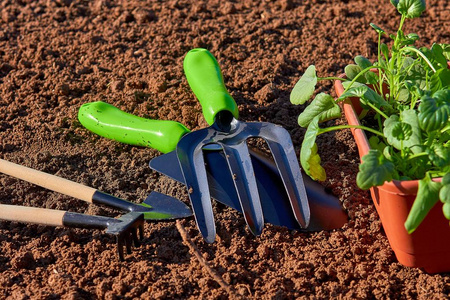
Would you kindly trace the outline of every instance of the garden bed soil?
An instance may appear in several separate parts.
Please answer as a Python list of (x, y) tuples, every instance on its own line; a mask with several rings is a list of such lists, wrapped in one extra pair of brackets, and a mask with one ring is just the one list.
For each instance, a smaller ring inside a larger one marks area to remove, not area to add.
[[(187, 193), (183, 186), (149, 169), (148, 161), (161, 153), (155, 150), (120, 144), (97, 136), (84, 129), (77, 120), (77, 110), (83, 103), (102, 100), (139, 116), (180, 121), (193, 130), (207, 126), (201, 114), (201, 108), (187, 85), (182, 68), (183, 57), (192, 48), (205, 47), (215, 55), (221, 65), (227, 87), (238, 103), (241, 119), (247, 121), (267, 121), (284, 126), (291, 134), (298, 154), (304, 132), (297, 124), (297, 117), (304, 107), (290, 104), (289, 93), (308, 65), (314, 64), (323, 76), (339, 75), (358, 53), (374, 60), (376, 53), (376, 33), (368, 26), (371, 21), (392, 33), (397, 28), (398, 14), (388, 0), (360, 1), (292, 1), (107, 1), (58, 0), (54, 1), (7, 0), (0, 2), (0, 157), (15, 162), (79, 182), (136, 202), (142, 201), (152, 189), (188, 202)], [(252, 299), (317, 298), (363, 298), (443, 299), (450, 293), (449, 274), (429, 275), (420, 270), (404, 267), (398, 263), (388, 243), (368, 192), (359, 190), (355, 182), (359, 158), (350, 130), (328, 134), (318, 137), (319, 149), (328, 177), (323, 185), (338, 196), (350, 219), (343, 228), (329, 232), (301, 233), (267, 224), (261, 236), (255, 238), (246, 227), (242, 215), (220, 204), (214, 203), (217, 231), (216, 243), (208, 244), (203, 241), (192, 218), (174, 222), (146, 223), (144, 243), (122, 262), (116, 260), (114, 239), (100, 231), (78, 230), (5, 222), (0, 222), (0, 295), (7, 299), (162, 298), (248, 298)], [(84, 213), (117, 216), (117, 212), (85, 203), (0, 174), (0, 203), (60, 209)], [(427, 1), (428, 9), (421, 18), (407, 21), (405, 31), (418, 33), (423, 44), (429, 46), (434, 42), (450, 42), (450, 2)], [(332, 82), (321, 85), (321, 91), (332, 91)]]

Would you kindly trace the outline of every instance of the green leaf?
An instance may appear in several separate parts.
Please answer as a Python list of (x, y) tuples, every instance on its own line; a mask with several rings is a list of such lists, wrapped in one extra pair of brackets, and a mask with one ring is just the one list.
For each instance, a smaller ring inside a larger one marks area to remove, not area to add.
[(384, 43), (382, 43), (380, 47), (381, 51), (384, 56), (387, 62), (388, 60), (389, 62), (389, 50), (388, 46)]
[(393, 147), (391, 145), (387, 145), (383, 150), (383, 152), (382, 152), (385, 158), (390, 161), (394, 161), (394, 152), (395, 154)]
[(382, 141), (380, 141), (379, 137), (375, 135), (374, 135), (369, 138), (369, 142), (370, 148), (380, 150), (378, 151), (383, 152), (386, 146), (386, 144)]
[(419, 39), (419, 35), (415, 33), (411, 33), (407, 35), (406, 38), (414, 42)]
[(373, 66), (369, 59), (368, 59), (363, 56), (359, 55), (354, 58), (355, 63), (362, 69), (362, 70), (367, 68)]
[(408, 109), (410, 110), (405, 110), (400, 113), (400, 116), (403, 122), (405, 122), (412, 126), (413, 134), (413, 138), (418, 139), (413, 141), (414, 143), (421, 144), (421, 133), (420, 129), (419, 122), (416, 110), (412, 109)]
[(316, 71), (314, 65), (310, 65), (300, 79), (296, 84), (293, 89), (290, 95), (290, 102), (296, 105), (303, 104), (310, 99), (314, 92), (317, 81)]
[[(346, 75), (349, 80), (353, 80), (362, 70), (358, 65), (352, 64), (350, 64), (346, 66), (344, 70)], [(360, 76), (356, 81), (361, 83), (365, 83), (365, 78), (364, 76)]]
[(353, 82), (352, 86), (351, 84), (350, 86), (351, 82), (352, 81), (343, 81), (342, 83), (344, 88), (347, 89), (352, 88), (350, 87), (355, 87), (366, 86), (365, 84), (357, 82)]
[(436, 130), (440, 130), (449, 124), (450, 110), (450, 90), (439, 90), (431, 97), (426, 95), (422, 98), (421, 102), (418, 108), (419, 112), (419, 123), (421, 128), (427, 132), (431, 132)]
[(319, 128), (318, 124), (319, 116), (316, 116), (310, 123), (306, 131), (301, 148), (300, 156), (300, 160), (302, 167), (306, 174), (315, 180), (323, 181), (326, 180), (326, 175), (325, 171), (320, 164), (321, 160), (317, 152), (316, 136), (317, 136), (319, 132)]
[(442, 184), (440, 182), (436, 182), (432, 181), (431, 177), (428, 172), (425, 177), (419, 181), (418, 192), (416, 197), (406, 221), (404, 225), (406, 229), (410, 234), (416, 230), (431, 209), (439, 200), (439, 192), (441, 188)]
[[(450, 220), (450, 204), (449, 202), (445, 202), (443, 205), (443, 213), (446, 219), (449, 220)], [(450, 193), (450, 190), (447, 191)], [(442, 187), (441, 192), (443, 189)]]
[(406, 70), (410, 69), (412, 65), (416, 63), (416, 60), (414, 58), (410, 57), (405, 57), (402, 63), (401, 70), (403, 73)]
[(363, 106), (363, 108), (368, 108), (367, 103), (369, 102), (378, 108), (385, 106), (389, 106), (387, 102), (379, 95), (375, 91), (371, 89), (367, 86), (363, 84), (358, 83), (353, 87), (350, 88), (339, 97), (338, 100), (343, 100), (350, 97), (356, 97), (360, 98), (361, 103)]
[(437, 72), (431, 77), (436, 76), (439, 78), (440, 84), (440, 89), (449, 89), (450, 87), (450, 69), (446, 68), (442, 68), (438, 70), (437, 71)]
[(340, 108), (336, 103), (333, 98), (329, 95), (324, 93), (319, 93), (315, 98), (298, 117), (298, 124), (302, 127), (307, 127), (313, 119), (317, 116), (319, 116), (319, 122), (322, 122), (341, 117), (341, 112)]
[[(440, 76), (442, 75), (442, 71), (445, 69), (438, 69), (436, 73), (432, 74), (429, 80), (429, 90), (430, 90), (432, 94), (438, 91), (439, 90), (443, 89), (442, 81)], [(447, 80), (445, 77), (444, 80)]]
[(378, 108), (385, 107), (390, 107), (390, 105), (386, 102), (384, 98), (382, 97), (377, 93), (373, 90), (369, 88), (366, 92), (363, 97), (364, 100), (368, 100)]
[(401, 88), (398, 93), (397, 97), (397, 101), (402, 102), (406, 102), (408, 101), (410, 97), (410, 93), (409, 89), (405, 88)]
[(443, 48), (438, 44), (434, 43), (431, 48), (431, 53), (432, 51), (434, 61), (435, 61), (443, 68), (447, 68), (447, 60), (445, 56), (444, 57)]
[(403, 46), (413, 45), (419, 38), (419, 36), (418, 35), (414, 33), (411, 33), (405, 36), (403, 34), (401, 37), (401, 41), (400, 45)]
[(393, 163), (385, 159), (383, 155), (379, 150), (375, 149), (370, 149), (368, 153), (362, 157), (363, 163), (359, 167), (359, 171), (356, 180), (358, 187), (364, 190), (369, 189), (370, 187), (383, 185), (387, 181), (391, 181), (393, 172), (395, 168)]
[(443, 54), (449, 62), (450, 60), (450, 44), (440, 44), (440, 45), (443, 50)]
[(369, 71), (365, 74), (365, 78), (368, 84), (370, 84), (374, 85), (374, 84), (378, 83), (379, 78), (378, 75), (371, 71)]
[(423, 90), (427, 88), (427, 72), (423, 66), (423, 65), (416, 63), (415, 64), (415, 60), (411, 58), (406, 58), (402, 67), (403, 68), (408, 70), (407, 75), (405, 78), (405, 81), (409, 81), (418, 88), (422, 90)]
[(397, 115), (392, 115), (387, 119), (385, 120), (383, 132), (389, 144), (396, 148), (396, 149), (401, 150), (404, 148), (410, 148), (415, 153), (421, 152), (421, 134), (418, 122), (417, 113), (413, 110), (406, 110)]
[(381, 28), (375, 24), (374, 23), (370, 23), (370, 25), (378, 34), (382, 34), (386, 32)]
[[(419, 17), (424, 10), (426, 9), (426, 5), (425, 0), (405, 0), (393, 1), (391, 0), (391, 4), (392, 2), (396, 7), (400, 14), (404, 15), (407, 18), (412, 18)], [(394, 3), (395, 1), (397, 4), (396, 6)]]
[(404, 141), (409, 139), (412, 135), (412, 128), (409, 124), (401, 122), (396, 122), (392, 129), (392, 136), (398, 140), (400, 141)]
[(390, 0), (391, 3), (397, 8), (399, 1), (400, 0)]
[[(448, 173), (444, 175), (441, 184), (442, 182), (442, 187), (439, 194), (439, 197), (441, 201), (450, 205), (450, 173)], [(446, 216), (447, 219), (450, 219), (450, 217), (448, 217)]]
[[(432, 51), (432, 50), (425, 47), (421, 47), (419, 50), (428, 60), (431, 64), (435, 70), (440, 68), (440, 63), (436, 59), (435, 55)], [(429, 65), (425, 62), (422, 64), (424, 68), (429, 69), (431, 69)], [(414, 54), (417, 55), (419, 58), (419, 54), (418, 53)], [(422, 60), (424, 58), (420, 56)]]
[(364, 96), (365, 94), (369, 89), (369, 87), (363, 84), (362, 84), (349, 88), (348, 90), (341, 94), (341, 96), (337, 99), (339, 100), (343, 100), (350, 97), (356, 97), (360, 98)]
[(435, 166), (439, 168), (443, 168), (450, 165), (450, 149), (445, 147), (441, 144), (435, 144), (430, 147), (427, 151), (430, 160)]

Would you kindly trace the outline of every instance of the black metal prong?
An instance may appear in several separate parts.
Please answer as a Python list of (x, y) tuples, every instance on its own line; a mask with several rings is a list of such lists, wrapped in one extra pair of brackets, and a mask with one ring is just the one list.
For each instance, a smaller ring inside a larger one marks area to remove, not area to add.
[(144, 223), (140, 224), (138, 228), (139, 228), (139, 238), (141, 242), (144, 238), (144, 226), (143, 224)]
[(123, 238), (121, 234), (120, 234), (116, 236), (117, 246), (117, 253), (119, 260), (120, 261), (124, 261), (124, 247)]
[(127, 254), (131, 254), (132, 252), (132, 237), (130, 232), (126, 232), (125, 235), (125, 242), (127, 253)]
[(135, 247), (140, 247), (141, 244), (139, 239), (138, 236), (138, 228), (132, 228), (132, 230), (131, 231), (134, 244)]

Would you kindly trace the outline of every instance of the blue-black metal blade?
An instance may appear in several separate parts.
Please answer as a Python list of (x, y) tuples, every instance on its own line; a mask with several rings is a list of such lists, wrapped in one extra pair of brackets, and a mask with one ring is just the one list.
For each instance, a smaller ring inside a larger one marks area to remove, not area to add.
[(246, 142), (233, 145), (221, 144), (225, 155), (238, 197), (247, 224), (254, 235), (261, 235), (264, 225), (264, 218), (254, 172), (252, 163)]
[[(323, 186), (303, 174), (303, 178), (309, 202), (311, 215), (310, 223), (307, 228), (301, 228), (294, 216), (288, 196), (275, 164), (271, 159), (254, 151), (250, 150), (256, 180), (265, 222), (295, 230), (310, 231), (331, 230), (340, 228), (346, 224), (348, 219), (341, 206), (339, 199), (325, 190)], [(203, 150), (210, 192), (212, 197), (223, 204), (242, 212), (231, 174), (223, 171), (228, 168), (223, 151), (213, 150)], [(150, 162), (150, 167), (154, 170), (184, 184), (184, 180), (175, 151), (154, 158)]]
[[(296, 156), (292, 141), (288, 132), (284, 128), (269, 123), (272, 128), (264, 127), (264, 129), (260, 131), (260, 136), (266, 140), (284, 185), (293, 211), (296, 218), (300, 225), (304, 228), (308, 227), (310, 220), (310, 211), (307, 194), (298, 160)], [(267, 134), (269, 132), (272, 134), (276, 133), (276, 139), (270, 139), (271, 135)]]
[(202, 150), (202, 143), (205, 138), (205, 134), (208, 134), (208, 130), (199, 130), (183, 136), (178, 143), (176, 151), (178, 159), (187, 188), (192, 208), (198, 228), (206, 242), (213, 243), (216, 235), (216, 231), (210, 193)]
[[(179, 200), (167, 195), (154, 191), (152, 191), (143, 202), (143, 203), (151, 206), (152, 208), (151, 212), (156, 212), (163, 215), (166, 214), (169, 216), (162, 219), (173, 219), (184, 218), (192, 216), (192, 212), (190, 208), (184, 203)], [(146, 213), (144, 212), (144, 218)]]

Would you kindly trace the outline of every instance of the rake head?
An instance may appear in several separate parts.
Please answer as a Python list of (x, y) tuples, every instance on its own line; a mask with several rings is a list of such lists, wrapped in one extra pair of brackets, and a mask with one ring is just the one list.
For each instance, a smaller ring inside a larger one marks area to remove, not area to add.
[(214, 124), (208, 128), (192, 132), (184, 136), (177, 145), (177, 154), (184, 177), (189, 191), (189, 195), (198, 227), (206, 241), (210, 243), (214, 242), (216, 233), (211, 201), (202, 149), (214, 145), (223, 149), (229, 169), (232, 175), (239, 200), (246, 222), (253, 234), (257, 235), (261, 234), (264, 224), (264, 218), (252, 163), (247, 144), (247, 139), (256, 137), (265, 139), (272, 154), (287, 193), (294, 214), (297, 221), (302, 228), (306, 228), (309, 223), (310, 215), (306, 192), (293, 145), (289, 133), (280, 126), (264, 122), (241, 122), (236, 119), (227, 111), (221, 111), (216, 117)]
[(110, 219), (107, 224), (106, 233), (112, 234), (116, 236), (117, 248), (117, 254), (120, 261), (124, 261), (124, 247), (126, 248), (127, 254), (131, 254), (131, 250), (133, 243), (135, 247), (139, 247), (144, 237), (144, 213), (131, 212), (131, 213), (126, 214), (117, 219)]

